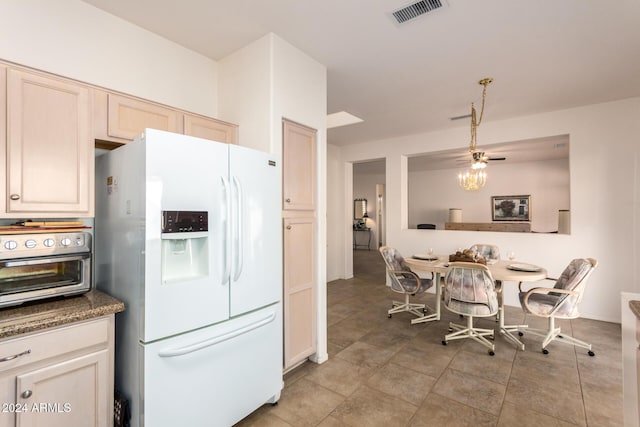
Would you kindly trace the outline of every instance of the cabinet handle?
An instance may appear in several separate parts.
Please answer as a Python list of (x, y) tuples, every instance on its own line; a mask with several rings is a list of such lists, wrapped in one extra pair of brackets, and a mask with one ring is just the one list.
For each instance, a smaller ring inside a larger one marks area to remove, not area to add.
[(18, 194), (11, 194), (10, 197), (11, 200), (18, 200), (20, 199), (20, 195)]
[(27, 350), (22, 352), (11, 356), (7, 356), (2, 358), (0, 358), (0, 363), (2, 362), (6, 362), (12, 360), (13, 360), (21, 356), (26, 355), (31, 353), (31, 350), (29, 349)]
[(287, 225), (286, 228), (287, 230), (291, 230), (292, 228), (292, 226), (291, 225)]
[(290, 198), (286, 198), (288, 199), (285, 199), (286, 204), (287, 203), (291, 203), (291, 199)]
[(27, 399), (32, 396), (32, 391), (30, 390), (25, 390), (25, 391), (21, 393), (21, 397), (25, 399)]

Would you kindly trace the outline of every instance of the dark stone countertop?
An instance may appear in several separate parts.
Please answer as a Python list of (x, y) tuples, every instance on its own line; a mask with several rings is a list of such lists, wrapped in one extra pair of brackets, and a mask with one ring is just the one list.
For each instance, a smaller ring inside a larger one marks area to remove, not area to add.
[(56, 326), (65, 325), (80, 321), (117, 313), (125, 310), (124, 303), (104, 293), (94, 289), (82, 295), (70, 297), (64, 297), (27, 303), (20, 305), (0, 308), (0, 339), (3, 339), (25, 333), (33, 332)]
[(632, 311), (639, 320), (640, 318), (640, 301), (635, 300), (629, 302), (629, 305)]

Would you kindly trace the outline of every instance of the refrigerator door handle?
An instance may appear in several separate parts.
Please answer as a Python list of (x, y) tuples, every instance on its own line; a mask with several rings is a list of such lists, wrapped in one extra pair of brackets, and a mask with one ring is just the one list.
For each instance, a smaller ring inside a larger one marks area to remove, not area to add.
[(221, 176), (221, 180), (224, 193), (223, 202), (223, 207), (222, 212), (224, 212), (225, 217), (223, 235), (222, 243), (223, 247), (223, 260), (224, 264), (223, 273), (221, 279), (221, 284), (224, 285), (227, 283), (230, 272), (230, 257), (228, 252), (229, 244), (229, 232), (230, 224), (229, 226), (230, 210), (230, 188), (229, 183), (225, 177)]
[(159, 356), (164, 358), (181, 356), (195, 352), (211, 346), (228, 340), (247, 333), (270, 323), (276, 318), (276, 313), (272, 312), (268, 316), (253, 323), (236, 329), (218, 336), (213, 337), (204, 341), (177, 348), (171, 348), (158, 352)]
[(237, 177), (234, 175), (232, 179), (234, 184), (237, 210), (237, 217), (235, 223), (236, 229), (237, 231), (234, 237), (234, 249), (235, 255), (234, 259), (235, 265), (235, 272), (232, 280), (237, 281), (242, 273), (243, 265), (243, 224), (244, 220), (243, 211), (243, 193), (241, 184)]

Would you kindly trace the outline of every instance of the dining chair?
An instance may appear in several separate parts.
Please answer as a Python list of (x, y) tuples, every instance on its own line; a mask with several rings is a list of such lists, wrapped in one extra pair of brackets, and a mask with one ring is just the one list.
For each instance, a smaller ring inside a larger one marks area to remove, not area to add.
[(499, 306), (494, 281), (488, 267), (482, 264), (465, 262), (451, 262), (444, 279), (444, 305), (450, 311), (467, 318), (466, 326), (449, 322), (449, 334), (445, 335), (442, 345), (446, 345), (450, 341), (458, 339), (471, 338), (488, 348), (491, 356), (495, 354), (495, 345), (488, 339), (494, 339), (495, 335), (494, 330), (475, 327), (473, 322), (474, 318), (495, 316), (498, 312)]
[[(493, 264), (499, 260), (500, 260), (500, 251), (498, 245), (484, 244), (476, 244), (472, 245), (469, 249), (475, 254), (477, 254), (482, 257), (486, 260), (487, 264)], [(499, 282), (495, 282), (495, 289), (498, 294), (499, 302), (500, 306), (502, 306), (502, 284)], [(500, 311), (496, 315), (496, 322), (498, 322), (500, 317)]]
[(392, 247), (382, 246), (379, 251), (384, 260), (390, 280), (391, 290), (404, 295), (404, 301), (392, 301), (392, 308), (387, 312), (390, 319), (394, 313), (409, 312), (419, 317), (411, 320), (412, 324), (419, 323), (431, 320), (436, 320), (435, 315), (425, 316), (429, 307), (424, 304), (410, 302), (410, 297), (421, 294), (433, 286), (433, 278), (425, 278), (419, 277), (416, 273), (411, 270), (398, 250)]
[(519, 328), (519, 336), (529, 333), (543, 338), (542, 345), (542, 353), (549, 354), (547, 347), (553, 340), (587, 349), (590, 357), (595, 355), (590, 344), (561, 332), (561, 328), (555, 326), (555, 319), (574, 319), (580, 317), (579, 304), (582, 299), (587, 280), (598, 264), (597, 260), (591, 258), (571, 260), (558, 279), (548, 278), (546, 280), (555, 280), (554, 288), (544, 287), (535, 287), (523, 292), (522, 281), (519, 285), (519, 297), (521, 305), (525, 313), (548, 318), (548, 329)]

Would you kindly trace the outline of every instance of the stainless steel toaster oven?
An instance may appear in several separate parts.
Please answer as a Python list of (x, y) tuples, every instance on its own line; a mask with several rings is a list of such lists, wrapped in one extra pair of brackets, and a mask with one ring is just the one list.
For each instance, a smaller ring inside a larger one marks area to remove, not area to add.
[(65, 296), (83, 293), (91, 290), (91, 246), (91, 234), (84, 232), (42, 233), (0, 235), (0, 307), (20, 304), (30, 301), (57, 296)]

